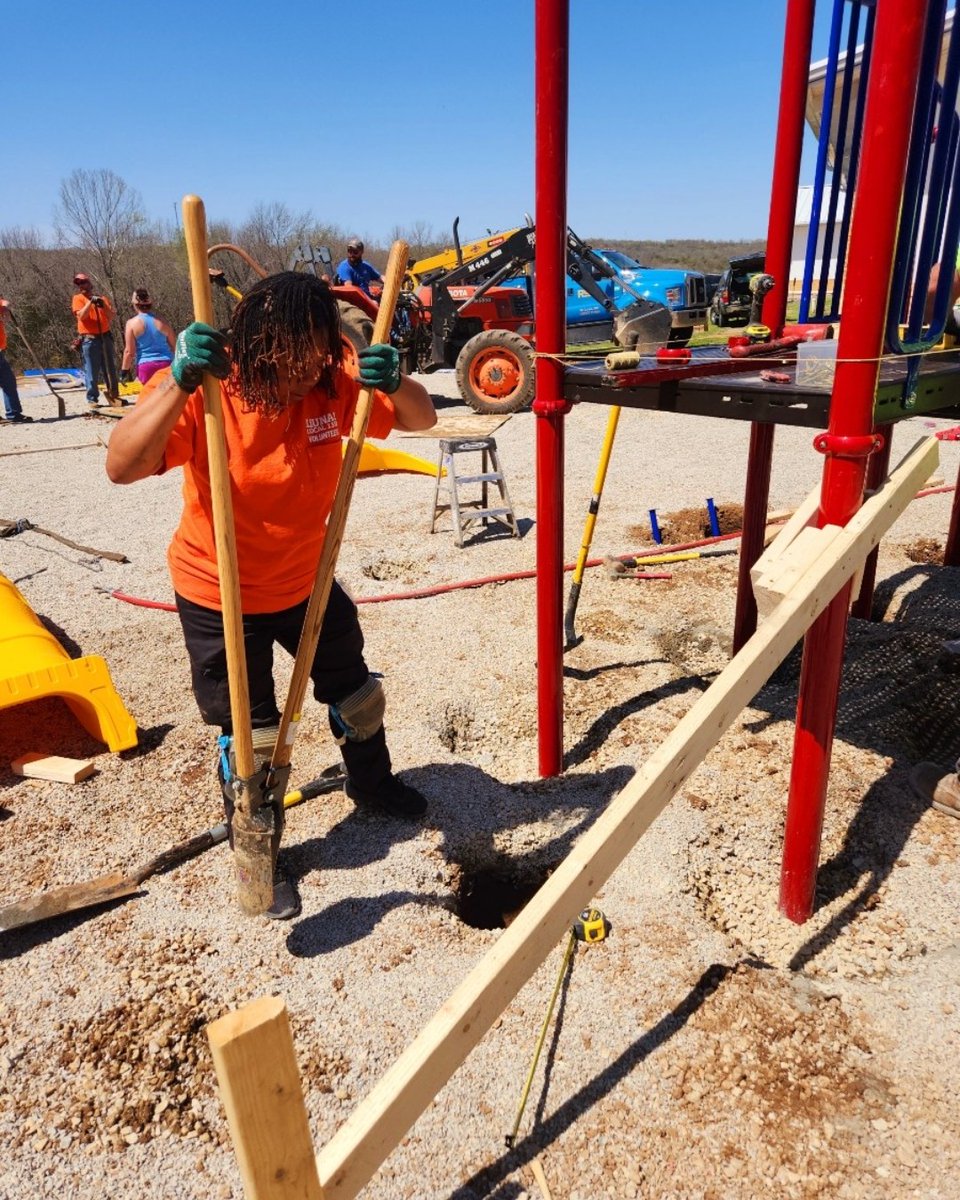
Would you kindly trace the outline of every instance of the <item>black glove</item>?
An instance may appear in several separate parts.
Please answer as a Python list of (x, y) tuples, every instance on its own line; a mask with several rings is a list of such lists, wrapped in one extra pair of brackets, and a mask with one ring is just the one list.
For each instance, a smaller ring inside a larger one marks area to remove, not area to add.
[(92, 304), (97, 307), (100, 308), (104, 306), (104, 302), (101, 296), (92, 296), (91, 299)]
[(134, 375), (132, 369), (122, 369), (119, 374), (120, 383), (129, 384), (134, 382)]

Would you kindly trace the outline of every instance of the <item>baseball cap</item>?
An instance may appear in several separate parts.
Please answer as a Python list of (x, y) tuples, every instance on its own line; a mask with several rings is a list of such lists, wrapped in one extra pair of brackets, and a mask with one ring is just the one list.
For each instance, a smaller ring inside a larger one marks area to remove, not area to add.
[(73, 279), (74, 285), (91, 283), (90, 282), (89, 276), (84, 273), (76, 273)]
[(356, 237), (352, 237), (347, 243), (347, 249), (363, 249), (364, 245), (363, 241)]

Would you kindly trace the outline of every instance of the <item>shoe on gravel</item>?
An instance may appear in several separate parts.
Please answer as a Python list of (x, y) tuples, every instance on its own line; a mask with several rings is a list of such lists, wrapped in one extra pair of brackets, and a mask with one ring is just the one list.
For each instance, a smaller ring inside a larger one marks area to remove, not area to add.
[(921, 762), (914, 767), (910, 774), (910, 784), (917, 795), (937, 809), (949, 815), (960, 818), (960, 778), (956, 772), (949, 772), (937, 764), (930, 762)]
[(21, 413), (11, 417), (7, 417), (6, 420), (11, 423), (33, 423), (34, 417)]
[(279, 869), (275, 871), (273, 882), (273, 902), (264, 914), (267, 918), (274, 920), (289, 920), (299, 915), (302, 908), (301, 900), (295, 882), (283, 871)]
[(344, 794), (359, 807), (374, 809), (394, 817), (408, 819), (422, 816), (427, 810), (427, 800), (418, 790), (405, 783), (396, 776), (391, 774), (373, 791), (362, 790), (348, 779), (344, 786)]

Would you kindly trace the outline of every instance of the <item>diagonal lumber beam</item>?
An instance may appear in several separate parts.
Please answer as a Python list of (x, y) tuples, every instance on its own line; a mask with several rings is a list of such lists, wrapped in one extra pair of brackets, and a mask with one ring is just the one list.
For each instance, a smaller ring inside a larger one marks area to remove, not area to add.
[(325, 1200), (351, 1200), (368, 1180), (565, 933), (576, 913), (591, 899), (808, 628), (845, 585), (909, 503), (938, 460), (937, 440), (932, 437), (920, 441), (796, 583), (757, 631), (582, 838), (559, 867), (353, 1113), (316, 1158)]

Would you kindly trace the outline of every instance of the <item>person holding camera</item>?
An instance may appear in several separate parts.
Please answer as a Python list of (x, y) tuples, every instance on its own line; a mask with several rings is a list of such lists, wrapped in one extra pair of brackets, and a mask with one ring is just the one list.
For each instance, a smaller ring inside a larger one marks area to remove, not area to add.
[(110, 328), (114, 315), (114, 310), (108, 298), (94, 294), (91, 280), (86, 274), (77, 272), (72, 281), (78, 293), (72, 298), (72, 309), (77, 321), (78, 338), (82, 355), (88, 408), (95, 409), (99, 402), (99, 376), (103, 375), (108, 403), (114, 405), (121, 404), (114, 346)]

